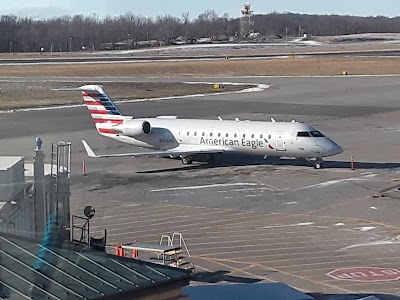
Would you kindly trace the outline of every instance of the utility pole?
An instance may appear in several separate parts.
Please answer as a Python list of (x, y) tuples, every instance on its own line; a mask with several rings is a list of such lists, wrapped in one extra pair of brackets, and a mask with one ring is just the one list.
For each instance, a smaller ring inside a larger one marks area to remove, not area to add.
[(72, 50), (72, 43), (73, 37), (70, 37), (69, 40), (69, 52), (73, 51)]
[(12, 53), (12, 47), (13, 43), (14, 42), (10, 41), (9, 48), (9, 52)]

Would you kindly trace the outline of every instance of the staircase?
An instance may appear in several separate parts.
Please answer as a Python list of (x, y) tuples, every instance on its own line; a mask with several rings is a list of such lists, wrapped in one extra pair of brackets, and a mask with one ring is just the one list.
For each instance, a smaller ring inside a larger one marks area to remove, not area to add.
[[(177, 252), (175, 258), (170, 265), (171, 266), (187, 270), (194, 272), (195, 268), (193, 264), (190, 260), (191, 256), (189, 250), (185, 241), (183, 237), (182, 233), (176, 232), (175, 233), (162, 235), (160, 239), (160, 245), (165, 245), (173, 247), (177, 247), (179, 246), (181, 250)], [(184, 255), (185, 253), (186, 251), (186, 255)]]

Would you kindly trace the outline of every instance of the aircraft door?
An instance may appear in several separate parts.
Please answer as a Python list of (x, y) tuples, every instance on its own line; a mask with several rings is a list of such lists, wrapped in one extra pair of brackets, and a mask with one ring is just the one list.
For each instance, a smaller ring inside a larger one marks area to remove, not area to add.
[(190, 136), (191, 132), (187, 131), (179, 131), (179, 142), (183, 144), (190, 144), (191, 141)]
[(284, 132), (277, 132), (276, 135), (276, 149), (279, 151), (286, 151), (285, 141), (284, 136)]

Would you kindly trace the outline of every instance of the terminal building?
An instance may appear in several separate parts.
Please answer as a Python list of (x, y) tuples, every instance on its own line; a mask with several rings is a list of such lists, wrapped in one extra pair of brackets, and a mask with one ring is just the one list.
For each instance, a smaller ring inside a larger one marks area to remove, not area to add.
[[(24, 157), (14, 156), (0, 157), (0, 299), (176, 299), (181, 297), (181, 288), (189, 284), (191, 272), (181, 269), (141, 260), (118, 256), (106, 253), (106, 235), (100, 239), (89, 236), (86, 227), (93, 215), (91, 210), (85, 212), (85, 216), (70, 216), (69, 191), (71, 143), (52, 144), (51, 164), (45, 165), (42, 141), (37, 138), (33, 165), (25, 164)], [(74, 217), (85, 222), (81, 224), (73, 224)], [(78, 238), (74, 237), (75, 230), (79, 231)]]

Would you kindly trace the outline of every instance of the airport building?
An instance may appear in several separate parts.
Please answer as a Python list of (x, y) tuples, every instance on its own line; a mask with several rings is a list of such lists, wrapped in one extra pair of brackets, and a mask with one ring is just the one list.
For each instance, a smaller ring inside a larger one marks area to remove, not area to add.
[(37, 139), (33, 165), (25, 164), (24, 157), (12, 156), (0, 157), (0, 258), (0, 299), (7, 299), (140, 299), (176, 299), (180, 297), (182, 287), (189, 284), (191, 271), (152, 262), (106, 253), (106, 234), (99, 239), (89, 235), (89, 221), (94, 215), (94, 209), (85, 209), (85, 216), (70, 216), (69, 192), (71, 143), (60, 143), (52, 145), (51, 161), (50, 165), (45, 165), (41, 139)]

